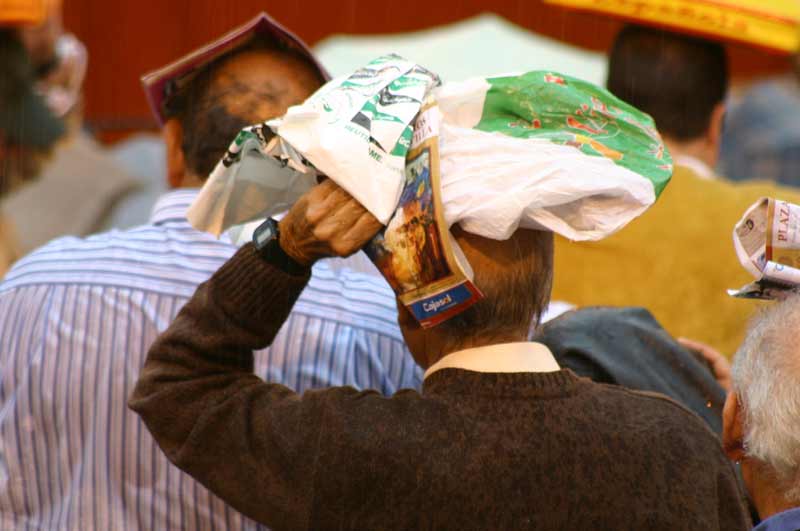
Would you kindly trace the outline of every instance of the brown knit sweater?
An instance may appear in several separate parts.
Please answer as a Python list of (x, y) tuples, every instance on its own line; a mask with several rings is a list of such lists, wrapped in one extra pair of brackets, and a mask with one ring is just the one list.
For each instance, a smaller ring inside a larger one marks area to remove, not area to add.
[(666, 398), (593, 383), (566, 370), (553, 373), (480, 373), (456, 369), (441, 369), (425, 381), (423, 394), (406, 389), (387, 399), (375, 392), (336, 388), (297, 394), (279, 384), (266, 384), (252, 373), (252, 351), (270, 344), (308, 278), (291, 277), (261, 261), (248, 244), (199, 289), (166, 332), (153, 345), (129, 406), (139, 413), (169, 458), (243, 513), (276, 529), (323, 530), (497, 529), (719, 530), (730, 531), (750, 528), (737, 481), (715, 438), (700, 419)]

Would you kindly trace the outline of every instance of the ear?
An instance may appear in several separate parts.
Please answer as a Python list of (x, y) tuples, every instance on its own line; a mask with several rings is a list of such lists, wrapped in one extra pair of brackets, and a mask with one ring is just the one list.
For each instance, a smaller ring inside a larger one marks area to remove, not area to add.
[(714, 108), (711, 115), (707, 132), (707, 140), (712, 151), (717, 158), (721, 145), (726, 107), (725, 102), (719, 102)]
[(162, 136), (165, 144), (166, 150), (167, 181), (170, 188), (180, 188), (184, 183), (186, 172), (185, 160), (182, 148), (183, 138), (183, 131), (180, 123), (177, 119), (171, 118), (165, 123), (162, 130)]
[(722, 437), (724, 450), (729, 459), (736, 462), (744, 460), (746, 456), (743, 442), (744, 436), (741, 407), (737, 395), (732, 391), (728, 393), (723, 410), (723, 430)]

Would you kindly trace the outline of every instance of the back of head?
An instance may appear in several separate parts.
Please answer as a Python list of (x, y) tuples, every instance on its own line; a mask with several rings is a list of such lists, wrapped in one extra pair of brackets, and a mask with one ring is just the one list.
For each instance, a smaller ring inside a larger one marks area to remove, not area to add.
[(657, 29), (630, 25), (624, 28), (617, 36), (610, 55), (607, 88), (616, 96), (653, 116), (660, 133), (679, 141), (686, 141), (700, 137), (708, 129), (714, 107), (725, 99), (728, 81), (726, 52), (721, 44)]
[(170, 118), (177, 118), (183, 130), (182, 148), (188, 171), (202, 179), (206, 178), (223, 155), (231, 142), (242, 128), (283, 114), (289, 106), (302, 102), (323, 83), (316, 70), (299, 53), (277, 48), (271, 43), (257, 37), (248, 45), (219, 58), (207, 66), (169, 103)]
[(486, 297), (458, 315), (436, 326), (436, 333), (448, 338), (450, 352), (496, 339), (500, 342), (506, 341), (508, 337), (527, 332), (538, 323), (549, 302), (553, 272), (553, 236), (552, 232), (518, 229), (509, 240), (501, 241), (487, 239), (467, 233), (455, 226), (452, 231), (473, 268), (475, 284)]
[(765, 464), (775, 473), (787, 500), (800, 505), (800, 347), (797, 340), (797, 332), (800, 328), (800, 295), (794, 295), (788, 299), (761, 312), (752, 322), (746, 338), (736, 355), (733, 364), (733, 386), (744, 414), (744, 447), (747, 454)]

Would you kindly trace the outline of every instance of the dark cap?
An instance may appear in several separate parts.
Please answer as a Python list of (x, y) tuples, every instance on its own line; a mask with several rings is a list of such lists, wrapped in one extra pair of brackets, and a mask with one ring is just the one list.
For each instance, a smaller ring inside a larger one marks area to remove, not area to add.
[(151, 109), (160, 126), (169, 118), (168, 105), (170, 99), (195, 77), (198, 73), (215, 60), (231, 52), (247, 45), (256, 35), (265, 38), (275, 43), (278, 48), (294, 51), (307, 60), (323, 80), (329, 80), (330, 76), (317, 60), (304, 42), (265, 13), (263, 12), (254, 18), (217, 39), (189, 53), (176, 61), (142, 76), (142, 83)]

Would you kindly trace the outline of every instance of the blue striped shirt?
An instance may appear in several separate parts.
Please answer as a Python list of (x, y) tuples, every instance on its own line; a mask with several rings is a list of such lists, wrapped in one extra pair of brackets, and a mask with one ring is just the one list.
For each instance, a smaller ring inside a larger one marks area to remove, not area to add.
[[(193, 293), (196, 285), (207, 279), (235, 250), (233, 245), (192, 229), (184, 214), (197, 191), (185, 190), (167, 193), (156, 205), (150, 224), (126, 231), (114, 231), (82, 239), (69, 237), (56, 240), (20, 261), (0, 285), (0, 529), (68, 529), (81, 531), (123, 529), (254, 529), (260, 527), (235, 511), (168, 462), (137, 416), (125, 405), (149, 346)], [(378, 276), (334, 268), (321, 261), (273, 345), (256, 357), (258, 375), (301, 391), (314, 387), (349, 385), (377, 389), (388, 395), (403, 387), (420, 387), (422, 374), (406, 350), (397, 325), (394, 296), (386, 283)]]

